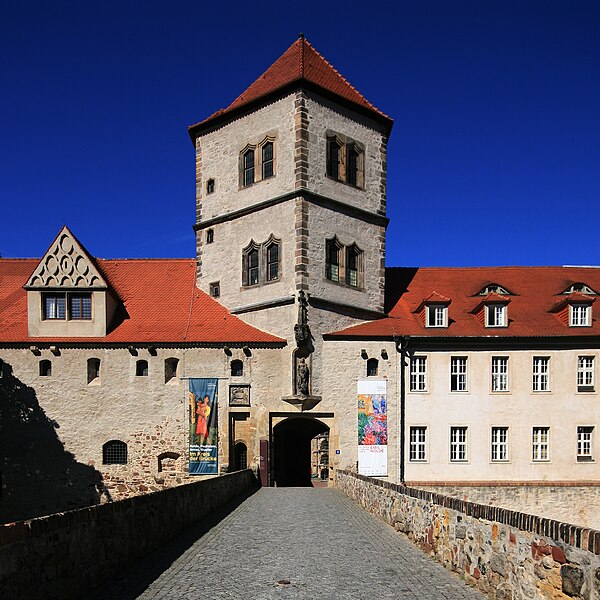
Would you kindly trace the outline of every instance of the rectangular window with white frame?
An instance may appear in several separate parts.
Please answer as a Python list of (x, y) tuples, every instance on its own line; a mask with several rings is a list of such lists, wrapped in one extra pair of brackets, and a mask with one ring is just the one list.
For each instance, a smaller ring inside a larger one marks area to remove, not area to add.
[(532, 460), (536, 462), (550, 461), (549, 446), (549, 439), (550, 427), (534, 427), (532, 433)]
[(486, 306), (486, 327), (506, 327), (507, 323), (507, 304), (490, 304)]
[(412, 462), (424, 462), (427, 460), (426, 447), (427, 426), (410, 426), (410, 437), (409, 460)]
[(582, 462), (586, 462), (593, 461), (593, 436), (594, 426), (577, 426), (577, 461)]
[(509, 392), (508, 375), (508, 357), (492, 357), (492, 367), (491, 371), (492, 377), (492, 392)]
[(504, 462), (508, 461), (508, 427), (492, 427), (491, 434), (491, 458), (492, 462)]
[(465, 426), (450, 427), (450, 462), (467, 462), (467, 432), (468, 428)]
[(534, 392), (546, 392), (550, 391), (549, 369), (550, 363), (550, 357), (533, 357), (533, 377), (532, 388)]
[(443, 304), (431, 304), (426, 306), (426, 313), (427, 317), (426, 322), (427, 327), (433, 328), (448, 327), (448, 307)]
[(450, 391), (455, 392), (466, 392), (468, 388), (467, 385), (467, 357), (451, 357), (450, 374)]
[(423, 392), (427, 391), (427, 358), (424, 356), (413, 356), (410, 360), (410, 392)]
[(594, 356), (578, 356), (577, 371), (577, 391), (584, 392), (594, 391)]
[(591, 305), (587, 304), (571, 304), (569, 312), (570, 314), (570, 320), (569, 324), (573, 327), (586, 327), (591, 325)]

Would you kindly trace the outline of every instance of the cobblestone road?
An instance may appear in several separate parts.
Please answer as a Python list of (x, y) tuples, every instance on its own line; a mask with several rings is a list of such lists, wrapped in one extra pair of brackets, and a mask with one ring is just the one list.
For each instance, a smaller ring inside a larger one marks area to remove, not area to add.
[(121, 577), (98, 590), (97, 598), (125, 600), (130, 598), (151, 599), (328, 599), (368, 600), (391, 599), (484, 599), (481, 595), (418, 550), (386, 524), (365, 512), (337, 489), (289, 488), (263, 488), (247, 499), (198, 539), (198, 533), (189, 532)]

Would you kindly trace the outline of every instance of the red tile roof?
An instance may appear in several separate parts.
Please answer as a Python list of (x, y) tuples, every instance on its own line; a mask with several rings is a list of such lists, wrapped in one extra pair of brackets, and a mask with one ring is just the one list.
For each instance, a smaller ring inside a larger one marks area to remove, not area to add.
[[(361, 324), (329, 334), (328, 337), (389, 337), (405, 335), (429, 337), (511, 337), (600, 336), (600, 313), (593, 314), (592, 327), (570, 327), (559, 318), (554, 310), (559, 302), (571, 296), (565, 296), (561, 293), (573, 284), (583, 282), (596, 291), (600, 288), (600, 268), (588, 267), (480, 267), (476, 268), (392, 268), (386, 270), (386, 291), (391, 297), (391, 307), (386, 318)], [(514, 294), (509, 297), (494, 295), (494, 300), (507, 302), (510, 298), (508, 309), (509, 326), (505, 328), (486, 328), (474, 311), (481, 302), (491, 298), (477, 295), (484, 287), (493, 282), (507, 288)], [(415, 311), (434, 291), (452, 300), (448, 310), (449, 327), (445, 328), (427, 328)]]
[(255, 328), (229, 313), (227, 309), (195, 286), (195, 261), (191, 259), (141, 259), (113, 260), (95, 259), (95, 263), (114, 292), (122, 302), (122, 308), (116, 312), (112, 330), (103, 338), (32, 338), (28, 336), (26, 291), (22, 288), (39, 262), (39, 259), (0, 259), (0, 343), (25, 343), (57, 341), (70, 342), (130, 343), (214, 343), (283, 344), (285, 340)]
[(277, 61), (272, 64), (267, 70), (225, 109), (221, 109), (203, 121), (189, 127), (190, 133), (198, 127), (206, 125), (219, 117), (228, 114), (269, 96), (295, 83), (299, 84), (306, 83), (311, 84), (317, 88), (344, 100), (361, 110), (369, 113), (377, 119), (383, 121), (390, 129), (393, 123), (392, 119), (379, 110), (358, 92), (304, 37), (300, 36)]

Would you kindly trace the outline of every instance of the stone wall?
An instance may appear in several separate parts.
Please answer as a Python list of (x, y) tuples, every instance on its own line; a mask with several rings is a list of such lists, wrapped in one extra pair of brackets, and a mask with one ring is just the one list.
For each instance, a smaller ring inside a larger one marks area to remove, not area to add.
[(123, 569), (133, 561), (147, 554), (187, 527), (234, 498), (251, 490), (256, 483), (252, 470), (246, 470), (120, 501), (0, 526), (0, 588), (5, 598), (68, 599), (81, 597), (94, 586)]
[(455, 498), (365, 477), (346, 471), (336, 471), (336, 486), (372, 513), (404, 533), (421, 549), (490, 597), (505, 600), (526, 598), (535, 600), (567, 598), (600, 599), (600, 532), (506, 509), (468, 502)]

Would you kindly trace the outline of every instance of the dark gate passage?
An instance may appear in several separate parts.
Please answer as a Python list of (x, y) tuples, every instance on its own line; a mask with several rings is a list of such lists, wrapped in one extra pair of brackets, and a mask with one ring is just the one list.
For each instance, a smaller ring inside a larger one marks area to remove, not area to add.
[(311, 441), (315, 436), (330, 431), (328, 427), (319, 420), (308, 417), (291, 417), (277, 424), (273, 430), (273, 440), (272, 459), (274, 463), (274, 482), (277, 487), (288, 487), (292, 486), (311, 487)]

